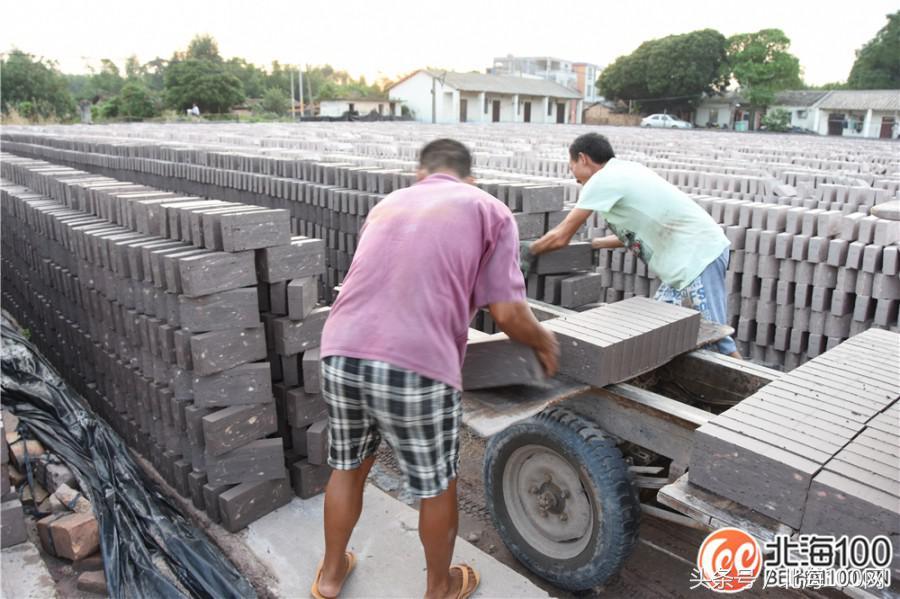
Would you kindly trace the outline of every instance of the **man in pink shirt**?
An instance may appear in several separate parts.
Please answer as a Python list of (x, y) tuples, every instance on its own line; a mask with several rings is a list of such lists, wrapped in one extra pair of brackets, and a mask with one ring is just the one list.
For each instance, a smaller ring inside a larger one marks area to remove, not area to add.
[(518, 233), (512, 214), (504, 204), (471, 184), (471, 155), (463, 144), (446, 138), (431, 142), (421, 150), (417, 184), (388, 195), (368, 214), (352, 264), (322, 334), (322, 391), (329, 410), (330, 449), (329, 463), (334, 470), (325, 492), (325, 555), (312, 589), (315, 597), (336, 597), (357, 558), (345, 549), (361, 512), (364, 485), (382, 436), (391, 444), (411, 494), (420, 499), (419, 535), (425, 551), (427, 570), (427, 598), (470, 596), (479, 583), (477, 571), (465, 564), (451, 565), (458, 520), (456, 490), (461, 414), (461, 372), (470, 321), (478, 308), (487, 306), (495, 322), (509, 337), (533, 348), (549, 376), (556, 372), (558, 347), (553, 334), (538, 324), (526, 302), (524, 281), (518, 265)]

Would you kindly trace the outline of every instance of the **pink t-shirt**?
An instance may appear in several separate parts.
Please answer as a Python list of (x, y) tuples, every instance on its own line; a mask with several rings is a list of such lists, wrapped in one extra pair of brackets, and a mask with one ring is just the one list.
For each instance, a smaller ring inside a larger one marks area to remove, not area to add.
[(361, 232), (355, 255), (338, 297), (333, 306), (322, 335), (321, 356), (338, 355), (386, 362), (461, 389), (461, 367), (465, 352), (469, 324), (477, 308), (499, 302), (525, 301), (525, 281), (518, 267), (518, 231), (509, 208), (484, 191), (448, 175), (434, 173), (411, 187), (392, 192), (371, 211)]

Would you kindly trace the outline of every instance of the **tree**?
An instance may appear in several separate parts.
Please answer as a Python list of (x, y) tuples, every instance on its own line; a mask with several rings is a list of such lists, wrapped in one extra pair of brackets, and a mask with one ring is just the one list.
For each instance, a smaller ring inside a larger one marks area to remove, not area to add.
[(140, 119), (149, 118), (160, 115), (160, 111), (159, 100), (142, 84), (134, 81), (130, 81), (124, 85), (118, 99), (118, 111), (121, 116)]
[(851, 89), (900, 89), (900, 10), (892, 14), (887, 15), (888, 23), (868, 42), (856, 53), (856, 59), (848, 77), (847, 86)]
[(165, 71), (165, 96), (168, 105), (178, 110), (184, 110), (196, 103), (203, 112), (221, 113), (229, 111), (232, 107), (241, 103), (245, 98), (240, 80), (227, 72), (223, 64), (207, 60), (189, 59), (171, 64)]
[(235, 57), (225, 63), (226, 71), (240, 80), (244, 91), (247, 97), (254, 98), (261, 98), (266, 89), (266, 74), (264, 70), (252, 64), (241, 58)]
[(782, 132), (786, 131), (790, 128), (791, 116), (790, 111), (779, 108), (768, 112), (761, 120), (761, 124), (771, 131)]
[(207, 60), (215, 62), (222, 62), (217, 43), (214, 38), (208, 35), (198, 35), (193, 38), (189, 44), (185, 57), (188, 59)]
[(7, 114), (10, 108), (17, 109), (22, 108), (23, 116), (30, 118), (47, 118), (51, 117), (68, 118), (75, 113), (76, 105), (68, 86), (65, 76), (60, 73), (55, 62), (45, 60), (13, 48), (5, 60), (0, 61), (0, 78), (3, 84), (2, 103), (2, 111)]
[(728, 58), (732, 73), (753, 106), (762, 107), (770, 105), (777, 91), (801, 86), (799, 59), (788, 51), (790, 40), (780, 29), (764, 29), (757, 32), (740, 34), (731, 37), (728, 41)]
[(168, 61), (162, 58), (158, 57), (144, 64), (142, 68), (144, 76), (144, 82), (149, 89), (158, 92), (163, 92), (165, 84), (165, 71), (168, 66)]
[(144, 74), (144, 70), (136, 55), (131, 55), (126, 60), (125, 68), (126, 74), (126, 78), (130, 80), (142, 78)]
[(284, 115), (290, 108), (290, 98), (283, 90), (276, 88), (269, 88), (264, 95), (260, 104), (261, 109), (265, 112), (280, 115)]
[(675, 107), (688, 107), (697, 102), (704, 93), (717, 92), (727, 84), (727, 70), (726, 37), (711, 28), (644, 42), (630, 55), (619, 57), (601, 73), (596, 84), (603, 95), (611, 99), (638, 100), (647, 110)]

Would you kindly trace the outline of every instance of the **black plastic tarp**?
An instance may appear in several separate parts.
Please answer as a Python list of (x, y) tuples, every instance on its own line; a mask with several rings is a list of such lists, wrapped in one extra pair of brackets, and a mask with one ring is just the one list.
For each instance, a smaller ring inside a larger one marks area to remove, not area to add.
[[(84, 494), (90, 499), (100, 527), (101, 546), (108, 589), (111, 597), (162, 598), (191, 596), (215, 598), (255, 598), (256, 594), (249, 582), (228, 562), (202, 532), (193, 527), (135, 464), (122, 440), (105, 422), (94, 416), (83, 398), (62, 379), (45, 359), (4, 317), (2, 324), (2, 377), (0, 381), (3, 402), (19, 419), (22, 432), (37, 439), (47, 448), (59, 456), (74, 473)], [(175, 575), (177, 584), (161, 570), (162, 564)]]

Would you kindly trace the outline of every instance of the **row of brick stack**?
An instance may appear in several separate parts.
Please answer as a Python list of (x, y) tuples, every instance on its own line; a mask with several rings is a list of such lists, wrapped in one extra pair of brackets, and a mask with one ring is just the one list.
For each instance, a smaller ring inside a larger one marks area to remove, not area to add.
[[(900, 331), (900, 222), (848, 210), (826, 210), (822, 208), (763, 203), (696, 195), (693, 199), (719, 223), (733, 246), (726, 278), (729, 317), (741, 353), (764, 365), (790, 370), (870, 327)], [(608, 302), (639, 295), (652, 296), (659, 283), (651, 271), (624, 249), (599, 251), (599, 270)], [(589, 232), (593, 237), (611, 233), (600, 220)]]
[[(300, 290), (305, 312), (318, 300), (324, 260), (321, 240), (291, 237), (288, 212), (171, 193), (46, 163), (6, 155), (3, 161), (3, 186), (4, 301), (22, 315), (40, 346), (106, 419), (147, 458), (176, 489), (233, 531), (289, 500), (291, 485), (285, 469), (301, 459), (303, 452), (293, 452), (283, 403), (276, 402), (272, 379), (281, 375), (267, 360), (276, 343), (269, 324), (277, 320), (262, 303), (271, 297), (272, 288)], [(289, 257), (296, 247), (311, 258), (297, 270), (273, 275), (282, 257)], [(314, 487), (294, 477), (294, 488), (309, 495)], [(324, 467), (319, 466), (315, 473), (320, 481)]]
[[(834, 163), (825, 155), (802, 161), (785, 150), (766, 155), (710, 149), (715, 158), (686, 157), (671, 149), (627, 138), (622, 144), (624, 157), (639, 159), (693, 196), (723, 227), (735, 249), (729, 270), (729, 311), (742, 353), (767, 366), (791, 369), (852, 334), (872, 326), (897, 327), (895, 261), (898, 224), (868, 214), (879, 204), (897, 197), (900, 184), (874, 152), (860, 153), (860, 161)], [(136, 138), (120, 145), (41, 135), (4, 135), (24, 151), (111, 170), (136, 179), (163, 174), (169, 189), (248, 194), (254, 203), (291, 210), (293, 231), (323, 239), (327, 246), (324, 297), (329, 301), (332, 287), (341, 282), (352, 257), (365, 214), (383, 194), (413, 181), (412, 162), (392, 161), (402, 168), (376, 168), (350, 156), (350, 149), (327, 162), (298, 150), (285, 150), (283, 156), (262, 156), (245, 149), (237, 153), (210, 147), (173, 149)], [(575, 263), (560, 272), (541, 274), (529, 283), (529, 297), (572, 307), (654, 294), (659, 282), (643, 263), (622, 250), (598, 252), (590, 269)], [(557, 224), (567, 213), (558, 198), (570, 199), (568, 187), (495, 179), (492, 173), (477, 183), (512, 207), (523, 239), (533, 238)], [(547, 200), (543, 210), (529, 213), (525, 193)], [(592, 237), (608, 233), (601, 219), (593, 219), (587, 231)], [(301, 140), (277, 140), (286, 147), (306, 147)], [(824, 267), (818, 259), (825, 245), (829, 245)], [(773, 233), (778, 241), (777, 248), (770, 247)], [(226, 187), (209, 187), (208, 180)]]

